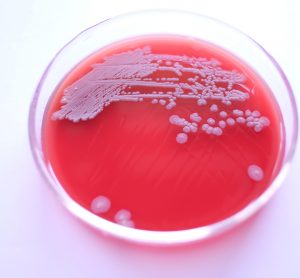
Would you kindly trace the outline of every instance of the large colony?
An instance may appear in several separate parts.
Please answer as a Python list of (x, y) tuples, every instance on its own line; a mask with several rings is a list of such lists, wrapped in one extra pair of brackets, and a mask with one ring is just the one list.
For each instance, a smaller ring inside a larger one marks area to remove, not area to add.
[(264, 173), (260, 166), (254, 165), (250, 165), (248, 168), (248, 174), (249, 178), (256, 182), (261, 181), (264, 177)]
[(110, 209), (111, 205), (110, 201), (107, 197), (103, 196), (99, 196), (95, 198), (94, 198), (91, 204), (91, 210), (95, 213), (99, 214), (107, 212)]
[[(107, 212), (110, 210), (111, 204), (110, 200), (106, 197), (101, 195), (93, 199), (90, 206), (91, 211), (96, 214), (102, 214)], [(134, 228), (134, 223), (132, 219), (131, 220), (131, 215), (130, 211), (123, 209), (121, 209), (115, 214), (114, 219), (116, 223), (125, 226), (132, 228)]]
[[(230, 109), (232, 102), (244, 102), (251, 96), (251, 90), (244, 85), (246, 79), (244, 75), (234, 70), (230, 71), (222, 68), (220, 62), (214, 59), (199, 58), (175, 55), (157, 54), (151, 53), (150, 47), (145, 47), (113, 55), (107, 58), (101, 63), (93, 65), (91, 71), (65, 89), (61, 102), (61, 108), (52, 115), (53, 120), (67, 119), (76, 122), (83, 120), (93, 119), (107, 106), (114, 102), (126, 101), (140, 102), (149, 99), (152, 104), (159, 105), (169, 111), (175, 108), (179, 99), (195, 101), (199, 107), (199, 111), (192, 112), (187, 119), (175, 114), (169, 115), (169, 122), (179, 128), (176, 138), (177, 144), (186, 144), (190, 136), (200, 131), (212, 136), (221, 136), (226, 128), (235, 126), (236, 124), (243, 125), (258, 133), (270, 125), (270, 120), (257, 111)], [(91, 211), (99, 214), (107, 212), (110, 208), (110, 200), (103, 196), (98, 196), (91, 203)], [(133, 227), (134, 223), (131, 219), (131, 214), (126, 210), (120, 210), (115, 216), (115, 221), (122, 225)], [(250, 165), (248, 169), (248, 177), (254, 181), (259, 181), (263, 179), (263, 171), (258, 165)], [(211, 113), (210, 117), (205, 119), (201, 112), (206, 105)], [(153, 77), (153, 75), (160, 72), (173, 74), (173, 77)], [(219, 103), (226, 106), (226, 111), (220, 109)], [(147, 93), (141, 92), (142, 87), (146, 89)]]

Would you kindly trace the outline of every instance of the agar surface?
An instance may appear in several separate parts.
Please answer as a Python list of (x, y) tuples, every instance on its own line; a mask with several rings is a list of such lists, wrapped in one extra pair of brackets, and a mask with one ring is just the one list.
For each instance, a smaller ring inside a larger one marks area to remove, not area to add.
[[(246, 77), (235, 70), (225, 70), (217, 59), (200, 58), (176, 55), (158, 54), (151, 53), (151, 47), (144, 47), (106, 57), (103, 63), (92, 64), (92, 70), (83, 76), (64, 90), (60, 109), (52, 114), (52, 120), (61, 120), (66, 119), (75, 123), (81, 120), (92, 120), (108, 106), (115, 102), (139, 102), (148, 101), (153, 104), (161, 106), (170, 112), (168, 120), (170, 124), (179, 128), (175, 140), (180, 145), (186, 144), (192, 135), (199, 132), (218, 137), (224, 134), (224, 129), (233, 127), (237, 124), (250, 128), (256, 133), (260, 132), (266, 127), (270, 125), (270, 120), (256, 110), (252, 111), (248, 109), (242, 110), (230, 107), (235, 102), (245, 102), (251, 97), (253, 88), (249, 88), (245, 85)], [(111, 206), (111, 202), (106, 196), (98, 196), (92, 200), (90, 207), (91, 211), (96, 214), (102, 214), (108, 212)], [(192, 111), (183, 117), (170, 111), (180, 104), (180, 100), (194, 101), (199, 107), (199, 111)], [(114, 221), (118, 224), (133, 228), (135, 225), (128, 210), (122, 209), (114, 215)], [(264, 171), (257, 165), (253, 164), (248, 167), (247, 172), (249, 178), (256, 183), (264, 179)], [(205, 119), (201, 112), (206, 105), (210, 116)], [(169, 77), (158, 77), (157, 73), (162, 74)]]

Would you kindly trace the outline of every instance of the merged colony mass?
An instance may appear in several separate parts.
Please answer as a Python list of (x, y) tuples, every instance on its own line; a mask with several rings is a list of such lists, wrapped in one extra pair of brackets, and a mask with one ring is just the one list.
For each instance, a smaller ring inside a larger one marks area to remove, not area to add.
[(131, 228), (166, 231), (187, 229), (208, 225), (226, 218), (241, 210), (263, 193), (270, 184), (281, 166), (283, 137), (281, 114), (270, 90), (264, 82), (249, 66), (232, 54), (219, 47), (197, 39), (178, 36), (143, 36), (115, 43), (100, 50), (82, 61), (64, 77), (53, 94), (44, 117), (44, 152), (57, 178), (70, 197), (87, 209), (105, 219)]

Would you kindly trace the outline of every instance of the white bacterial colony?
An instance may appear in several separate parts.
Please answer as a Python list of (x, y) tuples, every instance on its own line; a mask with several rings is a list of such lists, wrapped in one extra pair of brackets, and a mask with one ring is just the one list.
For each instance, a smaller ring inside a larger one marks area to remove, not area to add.
[(90, 208), (91, 208), (91, 211), (97, 214), (105, 213), (106, 212), (110, 209), (111, 205), (111, 203), (109, 199), (107, 197), (103, 196), (98, 196), (92, 200)]
[(134, 223), (131, 218), (131, 214), (130, 211), (123, 209), (121, 209), (116, 213), (114, 218), (115, 222), (121, 225), (126, 226), (132, 228), (134, 228)]
[(264, 177), (264, 173), (261, 167), (260, 167), (256, 165), (250, 165), (248, 168), (248, 174), (249, 178), (256, 182), (261, 181)]
[(190, 120), (194, 122), (198, 122), (197, 123), (201, 121), (202, 119), (197, 112), (190, 114)]
[(186, 143), (188, 139), (188, 135), (185, 133), (178, 133), (176, 137), (176, 139), (177, 143), (182, 144)]
[[(92, 200), (90, 207), (91, 211), (96, 214), (101, 214), (105, 213), (109, 211), (111, 207), (111, 203), (109, 199), (109, 198), (106, 197), (101, 195), (96, 197)], [(121, 209), (115, 214), (114, 219), (116, 223), (125, 226), (132, 228), (136, 227), (135, 226), (133, 221), (131, 218), (131, 212), (125, 209)]]
[(218, 136), (222, 135), (223, 132), (221, 128), (220, 127), (216, 127), (210, 126), (210, 125), (206, 123), (207, 124), (203, 124), (202, 127), (202, 129), (205, 133), (214, 135)]
[(176, 125), (182, 127), (182, 132), (178, 133), (176, 136), (176, 142), (180, 144), (183, 144), (187, 142), (188, 140), (188, 133), (196, 133), (198, 130), (198, 124), (201, 120), (201, 117), (197, 114), (199, 113), (192, 113), (190, 116), (190, 120), (191, 118), (192, 122), (189, 121), (184, 118), (182, 118), (177, 115), (171, 115), (169, 119), (169, 121), (172, 125)]
[(217, 112), (218, 110), (218, 106), (215, 104), (214, 104), (210, 106), (210, 111), (213, 112)]
[[(176, 135), (176, 139), (177, 143), (182, 144), (186, 143), (188, 140), (188, 133), (195, 133), (199, 130), (207, 134), (219, 136), (223, 135), (223, 130), (227, 127), (232, 127), (237, 124), (244, 125), (249, 128), (253, 129), (254, 132), (257, 133), (261, 132), (264, 128), (269, 126), (270, 122), (268, 118), (264, 116), (261, 116), (260, 112), (256, 110), (251, 112), (248, 108), (246, 111), (235, 109), (229, 112), (221, 111), (215, 115), (206, 119), (203, 124), (199, 127), (198, 125), (203, 119), (197, 112), (191, 113), (189, 117), (190, 121), (186, 120), (186, 119), (174, 114), (169, 117), (169, 121), (172, 125), (176, 125), (182, 127), (182, 131)], [(213, 107), (214, 112), (218, 112), (218, 107)], [(186, 133), (186, 136), (183, 134)], [(210, 111), (212, 107), (211, 105)]]

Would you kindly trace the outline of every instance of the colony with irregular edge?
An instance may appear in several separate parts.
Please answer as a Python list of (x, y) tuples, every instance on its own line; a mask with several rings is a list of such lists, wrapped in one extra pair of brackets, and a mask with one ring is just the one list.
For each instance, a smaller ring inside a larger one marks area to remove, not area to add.
[[(227, 127), (232, 127), (237, 124), (244, 125), (258, 133), (270, 125), (270, 120), (258, 111), (230, 109), (232, 102), (245, 102), (251, 96), (251, 91), (245, 84), (246, 78), (243, 74), (236, 71), (223, 69), (220, 62), (214, 59), (199, 58), (177, 55), (153, 54), (150, 47), (144, 47), (106, 57), (104, 62), (92, 65), (92, 70), (64, 90), (64, 94), (61, 100), (62, 105), (60, 109), (52, 114), (52, 120), (58, 120), (67, 119), (74, 122), (91, 119), (95, 117), (106, 107), (114, 102), (127, 101), (140, 102), (149, 99), (152, 104), (161, 106), (170, 111), (177, 105), (177, 99), (195, 100), (200, 109), (192, 113), (185, 118), (175, 114), (169, 116), (169, 123), (180, 128), (176, 138), (176, 142), (182, 145), (186, 144), (190, 136), (198, 132), (202, 132), (211, 136), (221, 136)], [(99, 214), (107, 212), (110, 208), (110, 200), (104, 196), (98, 196), (91, 202), (91, 210), (95, 213)], [(115, 216), (115, 222), (130, 227), (134, 227), (130, 212), (122, 208)], [(257, 165), (253, 164), (248, 167), (247, 171), (249, 178), (255, 182), (261, 181), (264, 176), (263, 170)], [(208, 105), (208, 100), (215, 101), (209, 108), (211, 115), (205, 122), (199, 113), (202, 107)], [(157, 72), (166, 72), (175, 76), (155, 78), (151, 75)], [(133, 87), (156, 88), (149, 93), (131, 90)], [(218, 102), (228, 106), (227, 112), (220, 109)], [(186, 82), (181, 81), (187, 75)]]

